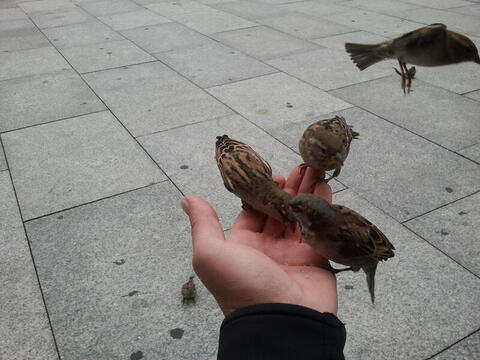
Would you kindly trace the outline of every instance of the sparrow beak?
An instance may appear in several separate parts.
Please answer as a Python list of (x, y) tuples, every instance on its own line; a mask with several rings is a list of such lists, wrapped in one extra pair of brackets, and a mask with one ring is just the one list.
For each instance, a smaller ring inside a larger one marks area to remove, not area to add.
[(340, 163), (340, 165), (344, 166), (343, 165), (343, 158), (341, 153), (336, 153), (336, 155), (335, 155), (338, 160)]
[(473, 60), (475, 62), (479, 64), (480, 64), (480, 58), (477, 58)]

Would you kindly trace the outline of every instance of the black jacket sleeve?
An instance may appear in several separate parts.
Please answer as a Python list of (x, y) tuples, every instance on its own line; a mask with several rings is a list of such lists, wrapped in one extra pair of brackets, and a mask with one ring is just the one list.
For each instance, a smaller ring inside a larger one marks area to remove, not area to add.
[(273, 304), (258, 304), (242, 308), (233, 312), (226, 317), (221, 325), (217, 360), (278, 360), (295, 359), (308, 360), (312, 359), (319, 360), (344, 360), (343, 351), (346, 338), (345, 326), (335, 315), (328, 313), (321, 313), (309, 308), (295, 305), (271, 303)]

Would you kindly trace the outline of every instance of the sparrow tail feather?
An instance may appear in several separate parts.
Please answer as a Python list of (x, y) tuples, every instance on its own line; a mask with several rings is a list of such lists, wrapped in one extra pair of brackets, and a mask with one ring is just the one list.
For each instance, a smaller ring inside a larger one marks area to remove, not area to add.
[(375, 272), (376, 274), (377, 263), (374, 264), (374, 265), (363, 268), (366, 274), (366, 278), (369, 291), (371, 298), (372, 304), (374, 304), (375, 296), (374, 292), (375, 288)]
[(380, 45), (371, 45), (350, 43), (346, 43), (345, 46), (347, 52), (349, 53), (352, 60), (361, 71), (376, 63), (385, 59), (383, 56), (379, 55)]

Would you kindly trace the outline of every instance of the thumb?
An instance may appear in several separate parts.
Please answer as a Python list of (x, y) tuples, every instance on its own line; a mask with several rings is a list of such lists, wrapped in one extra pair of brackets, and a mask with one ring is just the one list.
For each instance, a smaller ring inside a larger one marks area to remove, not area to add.
[(191, 224), (192, 241), (194, 262), (199, 262), (208, 261), (216, 254), (217, 254), (225, 239), (224, 234), (217, 215), (215, 211), (208, 202), (201, 198), (193, 195), (188, 195), (181, 200), (182, 208), (188, 216)]

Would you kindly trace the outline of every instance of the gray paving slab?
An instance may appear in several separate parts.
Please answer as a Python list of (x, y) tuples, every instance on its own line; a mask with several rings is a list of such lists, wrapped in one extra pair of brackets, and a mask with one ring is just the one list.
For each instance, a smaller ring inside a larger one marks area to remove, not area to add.
[(0, 350), (2, 354), (9, 354), (19, 359), (32, 360), (49, 360), (57, 358), (55, 347), (32, 260), (19, 211), (17, 206), (13, 189), (8, 171), (0, 171), (0, 229), (0, 245), (2, 249), (0, 253), (0, 279), (2, 286), (2, 295), (0, 317), (0, 332), (2, 340), (0, 344)]
[(74, 71), (70, 70), (62, 72), (19, 78), (0, 82), (0, 106), (2, 110), (0, 114), (0, 132), (7, 131), (51, 121), (98, 111), (106, 109), (102, 103)]
[(206, 11), (171, 16), (170, 18), (186, 26), (204, 34), (209, 34), (257, 26), (258, 24), (223, 11), (210, 9)]
[(351, 105), (325, 92), (283, 73), (277, 73), (207, 89), (212, 95), (264, 129), (268, 130), (286, 124), (297, 123), (307, 120), (312, 120), (322, 114), (347, 108)]
[(121, 31), (123, 35), (150, 53), (154, 53), (201, 45), (212, 41), (211, 39), (183, 25), (176, 23), (166, 23), (157, 25), (149, 26)]
[(46, 11), (36, 12), (30, 14), (30, 17), (35, 24), (41, 29), (63, 26), (71, 25), (79, 23), (90, 22), (96, 20), (90, 15), (83, 10), (77, 7), (73, 8), (69, 8)]
[(475, 334), (471, 335), (453, 346), (445, 351), (431, 359), (433, 360), (473, 360), (477, 358), (480, 353), (480, 333), (478, 330)]
[(5, 148), (23, 216), (26, 220), (144, 186), (164, 180), (165, 176), (118, 122), (108, 111), (91, 114), (7, 133), (2, 135)]
[(110, 0), (106, 1), (87, 2), (78, 5), (91, 14), (97, 17), (121, 13), (129, 12), (133, 11), (142, 10), (142, 7), (132, 1), (128, 0)]
[(412, 0), (408, 1), (404, 0), (402, 2), (410, 3), (428, 7), (430, 8), (443, 9), (453, 8), (470, 5), (471, 1), (475, 1), (477, 0), (464, 1), (466, 0)]
[(46, 29), (45, 28), (44, 33), (52, 42), (52, 44), (58, 48), (63, 48), (80, 46), (104, 42), (108, 41), (123, 40), (123, 37), (105, 25), (99, 22), (88, 22), (61, 27)]
[(257, 2), (242, 0), (244, 1), (235, 1), (211, 5), (213, 7), (236, 15), (250, 20), (256, 20), (271, 17), (284, 15), (288, 13), (289, 11), (273, 5), (261, 2)]
[[(196, 303), (182, 305), (180, 287), (192, 274), (190, 228), (186, 217), (179, 206), (180, 194), (170, 182), (164, 182), (30, 222), (26, 225), (57, 341), (62, 358), (75, 360), (120, 359), (214, 359), (217, 347), (218, 331), (223, 317), (213, 298), (196, 277), (197, 296)], [(177, 328), (183, 330), (183, 337), (175, 339), (169, 332)]]
[(17, 2), (16, 4), (15, 0), (5, 0), (0, 3), (0, 9), (6, 8), (4, 9), (13, 8), (17, 7)]
[(353, 28), (326, 20), (322, 19), (321, 22), (318, 18), (306, 14), (296, 13), (292, 13), (290, 14), (258, 20), (259, 23), (266, 25), (275, 29), (295, 36), (300, 38), (309, 39), (323, 37), (355, 31)]
[(7, 168), (7, 166), (3, 151), (3, 149), (0, 145), (0, 171), (8, 169)]
[(29, 17), (19, 8), (7, 8), (3, 9), (4, 8), (0, 9), (0, 21), (9, 21), (19, 19), (26, 19)]
[(58, 10), (56, 9), (72, 8), (76, 6), (73, 3), (67, 0), (41, 0), (37, 1), (32, 1), (22, 2), (17, 5), (28, 14), (29, 13), (41, 11)]
[(316, 43), (322, 46), (332, 49), (340, 51), (345, 51), (345, 43), (350, 42), (368, 44), (373, 44), (381, 42), (387, 40), (388, 38), (375, 34), (364, 31), (357, 31), (354, 32), (326, 37), (313, 40)]
[(230, 48), (219, 43), (211, 42), (202, 46), (185, 48), (168, 52), (162, 52), (154, 55), (160, 60), (168, 65), (201, 87), (206, 88), (210, 87), (270, 73), (277, 72), (277, 70), (255, 59), (245, 55), (238, 51)]
[(404, 2), (391, 0), (371, 0), (367, 1), (357, 0), (346, 1), (343, 5), (350, 7), (362, 9), (376, 12), (384, 14), (393, 14), (397, 11), (403, 11), (418, 8), (420, 7), (411, 3)]
[(30, 19), (16, 19), (14, 20), (1, 21), (0, 26), (0, 32), (2, 37), (19, 35), (17, 34), (27, 32), (30, 30), (35, 29), (35, 26)]
[[(320, 116), (314, 120), (278, 126), (268, 132), (293, 149), (298, 149), (298, 140), (306, 128), (315, 120), (331, 118), (336, 115), (344, 116), (347, 121), (360, 135), (360, 139), (352, 142), (349, 156), (338, 178), (342, 183), (351, 188), (398, 221), (405, 221), (477, 191), (480, 187), (477, 180), (480, 176), (480, 166), (451, 152), (437, 146), (372, 114), (357, 108), (353, 108)], [(454, 173), (458, 175), (445, 177), (445, 173)]]
[(465, 96), (472, 99), (480, 101), (480, 90), (472, 92), (471, 92), (467, 94), (463, 95)]
[(480, 110), (480, 103), (462, 96), (453, 93), (441, 88), (435, 87), (419, 80), (414, 80), (413, 85), (414, 92), (407, 96), (403, 95), (400, 85), (400, 79), (396, 74), (388, 77), (361, 84), (354, 85), (341, 89), (332, 91), (333, 94), (349, 102), (376, 114), (452, 150), (458, 150), (477, 143), (480, 133), (478, 125), (478, 114)]
[(387, 61), (378, 63), (364, 71), (360, 71), (351, 60), (345, 50), (319, 49), (319, 50), (298, 54), (288, 56), (270, 60), (267, 63), (289, 74), (320, 88), (324, 90), (330, 90), (390, 75), (393, 71), (391, 62)]
[(334, 196), (334, 202), (352, 208), (377, 225), (389, 238), (396, 248), (395, 257), (379, 265), (376, 276), (376, 299), (374, 307), (370, 303), (364, 275), (359, 273), (345, 273), (337, 276), (337, 286), (339, 293), (339, 305), (338, 316), (346, 325), (348, 339), (345, 348), (345, 356), (349, 359), (426, 359), (477, 329), (480, 318), (478, 311), (477, 299), (480, 295), (480, 280), (375, 207), (349, 190), (345, 190)]
[(239, 50), (260, 60), (265, 60), (307, 51), (317, 49), (318, 45), (289, 35), (263, 26), (254, 27), (219, 33), (211, 35), (217, 40), (231, 47)]
[(56, 71), (67, 70), (71, 68), (70, 66), (58, 52), (55, 48), (50, 46), (41, 48), (24, 50), (15, 52), (0, 54), (0, 63), (2, 63), (2, 67), (0, 67), (0, 81), (3, 80), (38, 74), (55, 72)]
[(480, 201), (480, 192), (466, 198), (409, 221), (404, 224), (411, 229), (434, 246), (440, 249), (469, 270), (480, 276), (480, 265), (477, 260), (480, 255), (480, 245), (478, 241), (471, 241), (477, 237), (477, 231), (480, 221), (480, 209), (478, 205)]
[(163, 16), (169, 17), (172, 16), (186, 14), (196, 12), (207, 11), (211, 8), (195, 1), (189, 0), (177, 0), (175, 1), (169, 1), (155, 2), (152, 4), (143, 5), (147, 8)]
[(151, 63), (87, 74), (84, 78), (125, 126), (131, 131), (134, 136), (139, 136), (187, 124), (214, 118), (231, 113), (231, 110), (179, 75), (159, 62)]
[(451, 9), (451, 11), (458, 13), (469, 15), (480, 16), (480, 4), (475, 4), (477, 5), (464, 6), (457, 8)]
[(455, 13), (451, 11), (424, 8), (398, 12), (397, 15), (403, 18), (426, 24), (437, 23), (445, 23), (449, 29), (470, 33), (471, 35), (480, 36), (480, 22), (477, 16), (473, 16)]
[(0, 33), (0, 53), (14, 52), (15, 51), (32, 49), (51, 46), (47, 38), (37, 29), (26, 29), (28, 30), (18, 31), (14, 34), (10, 34), (3, 36), (4, 34)]
[(60, 49), (60, 51), (74, 68), (80, 73), (84, 73), (123, 66), (137, 64), (157, 60), (128, 40), (120, 40), (94, 44), (79, 47), (75, 47)]
[[(247, 143), (260, 153), (272, 166), (273, 172), (287, 176), (292, 168), (302, 162), (301, 158), (291, 150), (238, 115), (233, 115), (214, 120), (179, 128), (164, 132), (143, 137), (139, 139), (145, 148), (178, 187), (186, 194), (191, 193), (203, 197), (211, 203), (217, 211), (224, 229), (230, 228), (241, 209), (240, 200), (225, 189), (214, 158), (216, 136), (226, 134), (233, 138)], [(190, 151), (195, 148), (195, 152)]]
[[(411, 31), (425, 25), (420, 23), (406, 20), (391, 16), (369, 11), (358, 9), (360, 10), (353, 10), (336, 14), (329, 15), (328, 19), (335, 22), (380, 35), (388, 37), (393, 37)], [(423, 9), (415, 9), (410, 11), (413, 12), (420, 11)]]
[(154, 25), (163, 23), (170, 22), (170, 20), (151, 11), (146, 9), (141, 10), (104, 16), (99, 17), (99, 20), (113, 28), (115, 30), (122, 30), (151, 25)]
[(476, 162), (480, 163), (480, 143), (466, 148), (462, 150), (458, 151), (461, 154), (472, 160), (476, 161)]
[(320, 17), (327, 17), (334, 14), (345, 12), (351, 10), (351, 8), (344, 6), (339, 2), (323, 1), (301, 1), (289, 4), (285, 4), (278, 6), (284, 9), (290, 11), (298, 12)]

